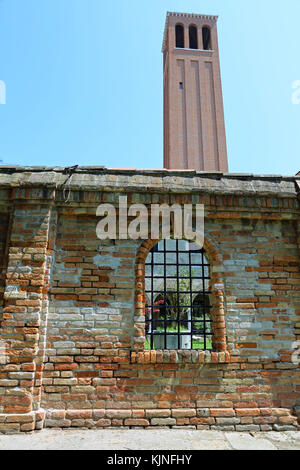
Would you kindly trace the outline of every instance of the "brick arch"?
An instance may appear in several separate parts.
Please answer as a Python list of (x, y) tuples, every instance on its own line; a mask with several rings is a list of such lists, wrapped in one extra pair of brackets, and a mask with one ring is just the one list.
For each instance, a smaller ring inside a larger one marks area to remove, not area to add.
[[(218, 270), (218, 265), (221, 269), (223, 263), (222, 259), (218, 251), (213, 242), (209, 237), (205, 237), (203, 247), (210, 265), (210, 291), (211, 311), (213, 334), (213, 350), (216, 352), (227, 352), (225, 316), (225, 303), (224, 286), (222, 270)], [(145, 299), (145, 261), (151, 249), (160, 241), (148, 239), (141, 244), (137, 253), (135, 271), (136, 280), (135, 301), (134, 331), (133, 344), (133, 349), (138, 352), (144, 351), (145, 337), (145, 308), (146, 304)]]
[[(227, 349), (226, 326), (225, 321), (225, 290), (223, 277), (222, 273), (223, 261), (216, 247), (210, 237), (205, 237), (203, 247), (208, 259), (210, 266), (210, 292), (211, 311), (213, 334), (213, 350), (220, 352), (225, 352)], [(219, 266), (220, 270), (217, 270)]]

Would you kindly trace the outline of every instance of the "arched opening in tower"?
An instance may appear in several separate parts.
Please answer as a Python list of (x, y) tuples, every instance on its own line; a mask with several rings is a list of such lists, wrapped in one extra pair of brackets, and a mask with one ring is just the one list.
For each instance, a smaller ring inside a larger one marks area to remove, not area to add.
[(184, 29), (183, 25), (179, 24), (177, 24), (176, 27), (176, 47), (179, 48), (184, 48)]
[(211, 50), (211, 32), (209, 27), (203, 27), (202, 31), (203, 41), (203, 49), (206, 50)]
[(197, 27), (193, 25), (192, 24), (189, 28), (189, 48), (192, 49), (198, 49), (198, 44), (197, 31)]

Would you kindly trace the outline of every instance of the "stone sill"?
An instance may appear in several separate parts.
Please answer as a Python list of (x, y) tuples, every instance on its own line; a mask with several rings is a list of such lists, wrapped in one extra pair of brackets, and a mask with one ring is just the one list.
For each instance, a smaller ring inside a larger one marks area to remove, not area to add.
[(198, 49), (186, 48), (174, 47), (174, 50), (177, 51), (182, 51), (197, 52), (214, 53), (215, 51), (211, 49)]
[(154, 350), (148, 351), (132, 351), (130, 356), (132, 364), (163, 364), (178, 363), (205, 364), (209, 363), (216, 364), (221, 364), (230, 363), (231, 361), (230, 355), (228, 351), (224, 352), (199, 351), (195, 350)]

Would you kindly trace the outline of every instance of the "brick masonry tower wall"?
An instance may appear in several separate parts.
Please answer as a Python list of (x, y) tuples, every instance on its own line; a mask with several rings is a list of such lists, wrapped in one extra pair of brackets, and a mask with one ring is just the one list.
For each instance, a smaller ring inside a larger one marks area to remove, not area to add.
[[(194, 172), (105, 170), (80, 168), (70, 178), (60, 169), (4, 169), (0, 170), (1, 200), (0, 206), (1, 234), (0, 240), (2, 305), (0, 312), (0, 341), (6, 345), (6, 360), (0, 363), (0, 432), (17, 432), (52, 427), (186, 427), (196, 429), (253, 430), (289, 430), (297, 428), (297, 414), (300, 404), (300, 367), (292, 361), (293, 343), (300, 339), (299, 204), (297, 178), (268, 177), (198, 173)], [(100, 203), (109, 203), (118, 206), (119, 196), (126, 194), (130, 203), (205, 204), (205, 249), (211, 268), (214, 326), (220, 340), (214, 351), (144, 351), (143, 266), (154, 240), (99, 240), (96, 235), (96, 209)]]
[[(170, 169), (193, 169), (199, 171), (228, 171), (228, 165), (222, 89), (218, 41), (217, 22), (217, 17), (211, 16), (169, 12), (167, 16), (163, 44), (163, 57), (164, 121), (164, 167)], [(176, 28), (179, 24), (183, 28), (184, 42), (180, 47), (176, 47)], [(209, 29), (211, 38), (211, 46), (206, 49), (203, 43), (202, 32), (203, 28)], [(195, 28), (197, 39), (197, 45), (191, 46), (189, 39), (189, 27)]]

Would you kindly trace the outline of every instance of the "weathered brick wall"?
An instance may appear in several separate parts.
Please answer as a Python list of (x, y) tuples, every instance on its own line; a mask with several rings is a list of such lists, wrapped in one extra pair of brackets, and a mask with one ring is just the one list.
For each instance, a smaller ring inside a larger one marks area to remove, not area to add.
[(205, 245), (211, 268), (218, 321), (217, 328), (224, 333), (225, 344), (214, 352), (182, 351), (144, 351), (140, 290), (137, 279), (148, 251), (140, 240), (100, 241), (96, 235), (96, 208), (101, 201), (117, 204), (119, 195), (116, 178), (114, 191), (106, 186), (102, 191), (74, 188), (66, 202), (62, 191), (19, 192), (12, 197), (14, 220), (9, 246), (8, 269), (5, 292), (5, 317), (1, 322), (0, 335), (10, 341), (10, 362), (0, 366), (0, 431), (13, 432), (43, 427), (186, 426), (201, 429), (253, 430), (294, 429), (297, 424), (296, 409), (300, 404), (300, 368), (291, 361), (292, 343), (299, 338), (300, 295), (299, 248), (299, 205), (296, 193), (281, 196), (273, 191), (272, 195), (257, 194), (217, 195), (207, 191), (163, 194), (153, 183), (153, 192), (137, 191), (137, 176), (133, 175), (135, 188), (128, 190), (128, 202), (155, 203), (191, 202), (205, 204)]
[(5, 284), (5, 280), (7, 265), (7, 238), (9, 230), (9, 222), (10, 218), (9, 213), (2, 213), (1, 211), (0, 216), (0, 313), (3, 314), (3, 303)]

